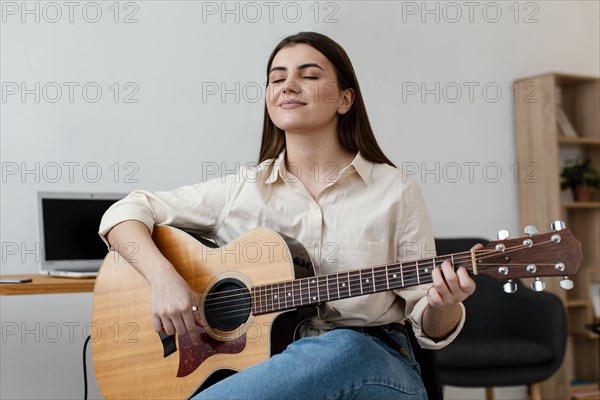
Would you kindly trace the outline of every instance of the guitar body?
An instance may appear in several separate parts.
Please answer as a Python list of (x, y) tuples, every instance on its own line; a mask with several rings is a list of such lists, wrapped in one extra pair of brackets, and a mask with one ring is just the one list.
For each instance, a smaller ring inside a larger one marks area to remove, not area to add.
[[(293, 326), (312, 312), (306, 310), (253, 315), (248, 293), (253, 286), (311, 276), (310, 257), (304, 248), (296, 241), (269, 229), (261, 228), (253, 230), (221, 248), (212, 248), (202, 244), (189, 234), (172, 227), (156, 226), (152, 238), (160, 250), (197, 295), (198, 310), (195, 314), (197, 328), (202, 340), (199, 345), (193, 345), (188, 337), (159, 337), (152, 327), (150, 308), (150, 289), (145, 279), (128, 263), (114, 251), (110, 251), (102, 264), (94, 289), (91, 336), (95, 375), (102, 394), (108, 399), (155, 398), (188, 398), (217, 372), (224, 370), (238, 371), (261, 361), (282, 350), (293, 338)], [(237, 307), (245, 312), (228, 314), (219, 313), (218, 301), (210, 305), (210, 296), (227, 296), (228, 292), (241, 294)], [(304, 267), (294, 266), (294, 261), (304, 260)]]

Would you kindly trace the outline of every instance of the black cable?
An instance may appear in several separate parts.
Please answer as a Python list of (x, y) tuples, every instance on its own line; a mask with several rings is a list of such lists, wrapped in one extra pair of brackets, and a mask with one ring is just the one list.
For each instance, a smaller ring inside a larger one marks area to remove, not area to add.
[(86, 349), (89, 342), (91, 338), (91, 335), (89, 335), (84, 342), (83, 349), (83, 368), (84, 388), (84, 400), (87, 400), (88, 394), (87, 370), (86, 361)]

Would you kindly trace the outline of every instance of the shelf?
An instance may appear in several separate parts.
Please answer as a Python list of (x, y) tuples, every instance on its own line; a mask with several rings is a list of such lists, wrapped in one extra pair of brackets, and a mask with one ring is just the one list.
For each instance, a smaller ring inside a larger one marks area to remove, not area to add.
[(596, 138), (588, 137), (571, 137), (559, 136), (558, 141), (560, 142), (558, 143), (568, 144), (572, 144), (593, 145), (600, 145), (600, 139)]
[(595, 340), (600, 339), (600, 335), (597, 334), (586, 330), (573, 330), (568, 332), (570, 335), (589, 340)]
[(0, 296), (9, 295), (55, 294), (56, 293), (75, 293), (92, 292), (95, 284), (95, 278), (63, 278), (37, 274), (31, 274), (27, 275), (2, 275), (1, 278), (31, 278), (33, 282), (13, 284), (13, 283), (0, 284)]
[(587, 307), (589, 304), (587, 300), (567, 300), (566, 302), (566, 306), (569, 308), (583, 307)]
[(587, 202), (565, 202), (561, 203), (561, 207), (567, 209), (593, 209), (600, 208), (600, 201), (591, 201)]

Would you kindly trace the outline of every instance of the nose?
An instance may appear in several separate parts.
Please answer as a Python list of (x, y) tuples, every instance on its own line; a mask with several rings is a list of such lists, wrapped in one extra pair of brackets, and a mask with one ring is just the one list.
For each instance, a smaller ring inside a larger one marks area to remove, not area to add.
[(293, 81), (289, 81), (291, 82), (286, 82), (283, 87), (283, 92), (284, 94), (288, 94), (290, 92), (296, 94), (300, 93), (301, 92), (301, 88), (299, 84)]

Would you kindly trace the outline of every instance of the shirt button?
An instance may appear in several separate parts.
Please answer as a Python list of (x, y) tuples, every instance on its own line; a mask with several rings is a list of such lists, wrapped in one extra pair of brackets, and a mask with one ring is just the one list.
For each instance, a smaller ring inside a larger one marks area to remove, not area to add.
[(319, 247), (319, 243), (320, 242), (316, 241), (312, 243), (313, 248), (317, 248)]

